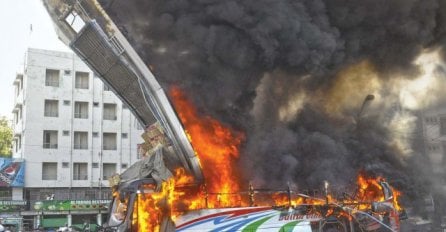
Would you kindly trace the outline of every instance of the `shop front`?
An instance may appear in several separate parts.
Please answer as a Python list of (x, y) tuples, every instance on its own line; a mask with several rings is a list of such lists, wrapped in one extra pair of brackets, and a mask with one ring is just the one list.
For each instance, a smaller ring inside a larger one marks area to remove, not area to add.
[(23, 218), (20, 214), (20, 212), (24, 210), (26, 206), (26, 201), (14, 201), (10, 200), (12, 201), (0, 201), (0, 224), (1, 224), (6, 228), (10, 229), (11, 231), (15, 231), (22, 230)]
[(86, 228), (95, 229), (97, 225), (101, 225), (102, 221), (103, 215), (107, 213), (107, 207), (111, 200), (44, 200), (35, 202), (32, 207), (36, 213), (35, 218), (36, 224), (36, 228), (40, 227), (46, 230), (56, 229), (60, 227), (68, 226), (78, 230), (81, 230)]

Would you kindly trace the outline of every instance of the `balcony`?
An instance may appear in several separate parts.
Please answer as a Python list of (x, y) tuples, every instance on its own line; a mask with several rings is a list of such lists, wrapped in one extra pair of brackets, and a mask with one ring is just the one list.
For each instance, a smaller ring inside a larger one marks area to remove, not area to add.
[(22, 103), (18, 102), (16, 102), (14, 107), (12, 113), (21, 112), (22, 108)]
[(74, 113), (74, 118), (81, 119), (88, 119), (88, 113)]
[(73, 176), (73, 180), (88, 180), (88, 175), (86, 174), (74, 174)]
[(55, 87), (59, 87), (59, 81), (54, 81), (48, 80), (46, 81), (45, 82), (45, 86)]
[(14, 102), (15, 104), (19, 104), (23, 103), (23, 75), (19, 74), (16, 77), (15, 82), (14, 80), (13, 84), (15, 87), (15, 97)]
[(104, 120), (117, 120), (117, 116), (114, 114), (104, 114), (103, 117)]
[(57, 149), (58, 148), (58, 144), (46, 143), (44, 143), (43, 146), (44, 149)]
[(75, 150), (87, 150), (88, 148), (88, 144), (74, 144), (73, 147)]
[(50, 111), (45, 111), (44, 114), (45, 117), (58, 117), (58, 111), (54, 111), (48, 110)]
[(46, 174), (48, 175), (42, 174), (42, 180), (54, 180), (52, 181), (57, 180), (57, 173), (56, 175), (52, 174)]
[(103, 150), (111, 150), (109, 151), (117, 150), (117, 145), (115, 144), (113, 145), (103, 145)]

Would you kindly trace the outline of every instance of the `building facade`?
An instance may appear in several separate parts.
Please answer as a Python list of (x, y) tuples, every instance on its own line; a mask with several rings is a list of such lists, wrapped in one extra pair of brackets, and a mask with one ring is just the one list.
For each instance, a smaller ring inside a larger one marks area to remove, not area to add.
[(446, 228), (446, 168), (446, 105), (441, 104), (433, 108), (422, 111), (422, 128), (424, 140), (424, 150), (427, 158), (430, 163), (430, 169), (432, 173), (431, 180), (433, 184), (431, 191), (432, 196), (427, 205), (432, 205), (432, 211), (430, 217), (434, 228)]
[(55, 227), (61, 224), (81, 225), (85, 222), (92, 224), (101, 224), (104, 206), (111, 197), (107, 179), (113, 174), (122, 172), (138, 159), (137, 144), (142, 142), (141, 136), (143, 129), (132, 113), (106, 85), (73, 53), (43, 50), (30, 48), (27, 52), (23, 74), (17, 74), (14, 84), (15, 90), (15, 105), (13, 111), (14, 118), (13, 122), (14, 132), (13, 159), (24, 162), (23, 186), (13, 187), (6, 191), (10, 191), (11, 201), (26, 201), (24, 208), (17, 217), (22, 217), (25, 227)]
[[(440, 176), (444, 176), (446, 174), (446, 170), (444, 168), (446, 164), (446, 106), (441, 108), (427, 110), (423, 112), (423, 132), (425, 139), (425, 150), (428, 157), (432, 165), (432, 171)], [(446, 184), (444, 181), (443, 184)]]

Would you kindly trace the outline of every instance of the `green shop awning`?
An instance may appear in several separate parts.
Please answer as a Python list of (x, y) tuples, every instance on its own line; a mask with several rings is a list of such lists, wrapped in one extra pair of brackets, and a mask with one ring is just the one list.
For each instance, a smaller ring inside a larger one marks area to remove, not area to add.
[(67, 217), (65, 216), (63, 216), (59, 218), (43, 218), (42, 222), (42, 226), (45, 228), (51, 228), (49, 227), (56, 228), (63, 226), (68, 223)]

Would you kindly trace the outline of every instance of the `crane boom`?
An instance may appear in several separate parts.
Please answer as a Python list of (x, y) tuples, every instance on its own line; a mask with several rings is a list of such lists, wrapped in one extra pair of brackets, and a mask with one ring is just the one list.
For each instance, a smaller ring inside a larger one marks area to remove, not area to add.
[(176, 152), (166, 154), (171, 162), (176, 163), (184, 168), (193, 175), (198, 183), (202, 182), (203, 178), (198, 159), (176, 114), (166, 94), (152, 73), (114, 23), (108, 17), (96, 1), (84, 1), (72, 0), (68, 1), (50, 0), (42, 0), (55, 25), (55, 29), (61, 40), (71, 48), (114, 92), (128, 106), (140, 123), (147, 126), (159, 121)]

